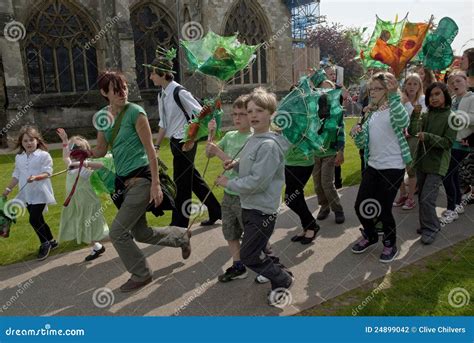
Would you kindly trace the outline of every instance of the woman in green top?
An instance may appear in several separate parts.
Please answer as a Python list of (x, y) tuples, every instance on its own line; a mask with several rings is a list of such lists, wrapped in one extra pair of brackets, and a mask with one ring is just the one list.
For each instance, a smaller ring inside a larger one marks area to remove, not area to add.
[(181, 247), (183, 259), (188, 258), (191, 252), (190, 241), (190, 231), (176, 227), (154, 228), (147, 227), (146, 211), (151, 202), (156, 208), (163, 202), (163, 193), (160, 185), (156, 152), (153, 144), (151, 131), (145, 111), (140, 106), (128, 102), (128, 88), (126, 79), (122, 74), (117, 72), (108, 71), (101, 74), (98, 81), (101, 94), (110, 104), (98, 112), (94, 117), (94, 126), (98, 129), (97, 140), (97, 145), (91, 152), (93, 157), (104, 157), (110, 145), (116, 170), (116, 195), (122, 200), (117, 205), (119, 209), (110, 229), (110, 237), (115, 249), (128, 271), (132, 274), (130, 279), (119, 288), (123, 292), (129, 292), (142, 287), (151, 282), (152, 276), (143, 253), (134, 241), (157, 245)]

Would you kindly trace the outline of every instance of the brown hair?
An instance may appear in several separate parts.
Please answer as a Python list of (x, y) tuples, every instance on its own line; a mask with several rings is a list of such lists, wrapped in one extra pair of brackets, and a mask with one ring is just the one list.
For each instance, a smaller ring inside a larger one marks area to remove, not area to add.
[(457, 70), (453, 70), (449, 75), (448, 80), (449, 83), (449, 80), (457, 76), (463, 77), (463, 78), (467, 80), (467, 77), (466, 72), (463, 71), (459, 69), (455, 69)]
[(406, 85), (409, 80), (414, 79), (418, 82), (419, 86), (419, 88), (415, 96), (415, 101), (417, 102), (423, 93), (423, 83), (419, 74), (417, 73), (410, 73), (406, 78), (404, 82), (402, 90), (404, 94), (408, 95), (406, 92)]
[[(158, 57), (157, 57), (152, 61), (151, 65), (160, 68), (172, 70), (173, 68), (173, 63), (167, 59)], [(156, 69), (154, 67), (153, 71), (155, 71), (160, 77), (165, 76), (165, 80), (169, 81), (170, 82), (175, 79), (174, 78), (174, 74), (170, 72), (166, 72), (162, 70)]]
[[(111, 82), (113, 86), (114, 93), (124, 96), (125, 89), (127, 88), (127, 81), (125, 77), (121, 72), (115, 71), (105, 71), (99, 74), (98, 83), (99, 89), (107, 93), (109, 92), (109, 86)], [(107, 101), (108, 97), (103, 96)]]
[(470, 76), (474, 76), (474, 48), (469, 48), (463, 52), (463, 55), (467, 55), (466, 56), (468, 60), (468, 67), (466, 71), (467, 75)]
[(245, 108), (246, 106), (246, 102), (249, 96), (249, 94), (244, 94), (246, 95), (240, 95), (233, 103), (232, 107), (235, 108)]
[(74, 141), (76, 145), (83, 150), (85, 150), (89, 151), (91, 148), (89, 143), (85, 137), (79, 135), (75, 135), (75, 136), (70, 137), (69, 141), (70, 145)]
[(422, 81), (423, 81), (423, 90), (426, 95), (427, 88), (433, 83), (436, 82), (436, 78), (433, 72), (434, 71), (432, 71), (421, 65), (418, 69), (423, 69), (425, 77), (424, 78)]
[(20, 130), (17, 142), (15, 148), (19, 148), (18, 154), (25, 152), (25, 150), (22, 144), (22, 141), (25, 134), (37, 140), (37, 148), (45, 151), (49, 151), (48, 150), (46, 143), (42, 137), (38, 129), (34, 127), (27, 125), (28, 126), (23, 126)]
[(248, 96), (247, 100), (245, 102), (245, 106), (247, 107), (249, 102), (252, 101), (258, 106), (269, 111), (271, 115), (276, 111), (277, 103), (277, 99), (275, 94), (267, 91), (264, 87), (258, 87), (253, 90)]

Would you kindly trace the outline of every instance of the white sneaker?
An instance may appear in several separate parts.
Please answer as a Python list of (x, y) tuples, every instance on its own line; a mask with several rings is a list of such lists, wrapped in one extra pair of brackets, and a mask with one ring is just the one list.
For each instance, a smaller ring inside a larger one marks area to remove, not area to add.
[(463, 206), (461, 205), (457, 205), (455, 209), (455, 212), (458, 214), (464, 214), (465, 211)]
[(454, 212), (456, 211), (447, 210), (446, 211), (442, 217), (440, 218), (440, 222), (447, 224), (449, 224), (458, 219), (459, 217), (458, 213)]
[(255, 277), (255, 282), (261, 284), (267, 283), (271, 281), (270, 280), (262, 275), (257, 275), (256, 279)]

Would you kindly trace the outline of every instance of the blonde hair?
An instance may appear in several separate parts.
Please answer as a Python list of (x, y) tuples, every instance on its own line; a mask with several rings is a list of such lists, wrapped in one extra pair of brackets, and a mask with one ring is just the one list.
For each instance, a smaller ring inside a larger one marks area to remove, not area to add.
[(75, 135), (75, 136), (70, 137), (69, 142), (70, 144), (74, 143), (76, 145), (82, 150), (90, 150), (91, 148), (89, 142), (84, 137), (79, 135)]
[(277, 105), (277, 99), (275, 94), (267, 91), (264, 87), (258, 87), (253, 90), (248, 96), (245, 102), (245, 106), (247, 107), (249, 102), (252, 101), (258, 106), (269, 111), (271, 115), (276, 111)]
[(415, 96), (415, 102), (417, 102), (421, 96), (422, 95), (424, 94), (423, 89), (423, 82), (419, 74), (417, 73), (410, 73), (406, 78), (404, 82), (402, 90), (404, 94), (408, 95), (406, 92), (406, 85), (409, 80), (415, 80), (418, 82), (419, 88)]
[(325, 83), (331, 86), (332, 89), (335, 89), (336, 87), (335, 83), (328, 79), (326, 79), (319, 83), (317, 87), (315, 88), (322, 88), (324, 87), (320, 87)]

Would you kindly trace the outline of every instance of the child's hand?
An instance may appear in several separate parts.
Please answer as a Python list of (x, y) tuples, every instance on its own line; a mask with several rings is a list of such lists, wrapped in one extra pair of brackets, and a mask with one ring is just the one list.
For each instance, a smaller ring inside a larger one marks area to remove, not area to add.
[(56, 131), (59, 136), (64, 144), (67, 144), (68, 142), (68, 138), (67, 134), (63, 128), (58, 128)]
[(32, 182), (36, 181), (36, 176), (32, 175), (33, 176), (30, 176), (27, 180), (28, 183), (32, 183)]
[(218, 176), (218, 177), (215, 182), (216, 185), (224, 187), (227, 187), (228, 179), (228, 178), (222, 175)]
[(208, 131), (211, 132), (215, 132), (217, 124), (216, 125), (216, 121), (213, 117), (213, 119), (209, 121), (208, 126)]
[(424, 132), (421, 132), (416, 135), (419, 140), (419, 141), (423, 142), (424, 140)]
[(206, 154), (211, 157), (215, 155), (217, 151), (217, 145), (211, 142), (207, 142), (206, 149)]
[(344, 153), (341, 149), (341, 151), (338, 151), (335, 158), (335, 166), (341, 166), (344, 162)]
[(350, 135), (353, 137), (357, 136), (362, 130), (362, 128), (360, 124), (355, 125), (352, 129), (351, 128)]
[(71, 162), (68, 167), (69, 170), (77, 169), (79, 166), (79, 162)]
[(397, 92), (399, 85), (397, 79), (392, 75), (387, 75), (386, 78), (387, 82), (386, 80), (387, 89), (389, 93), (393, 93)]
[(223, 168), (226, 170), (230, 170), (234, 168), (238, 163), (238, 161), (232, 160), (225, 160), (223, 164)]

